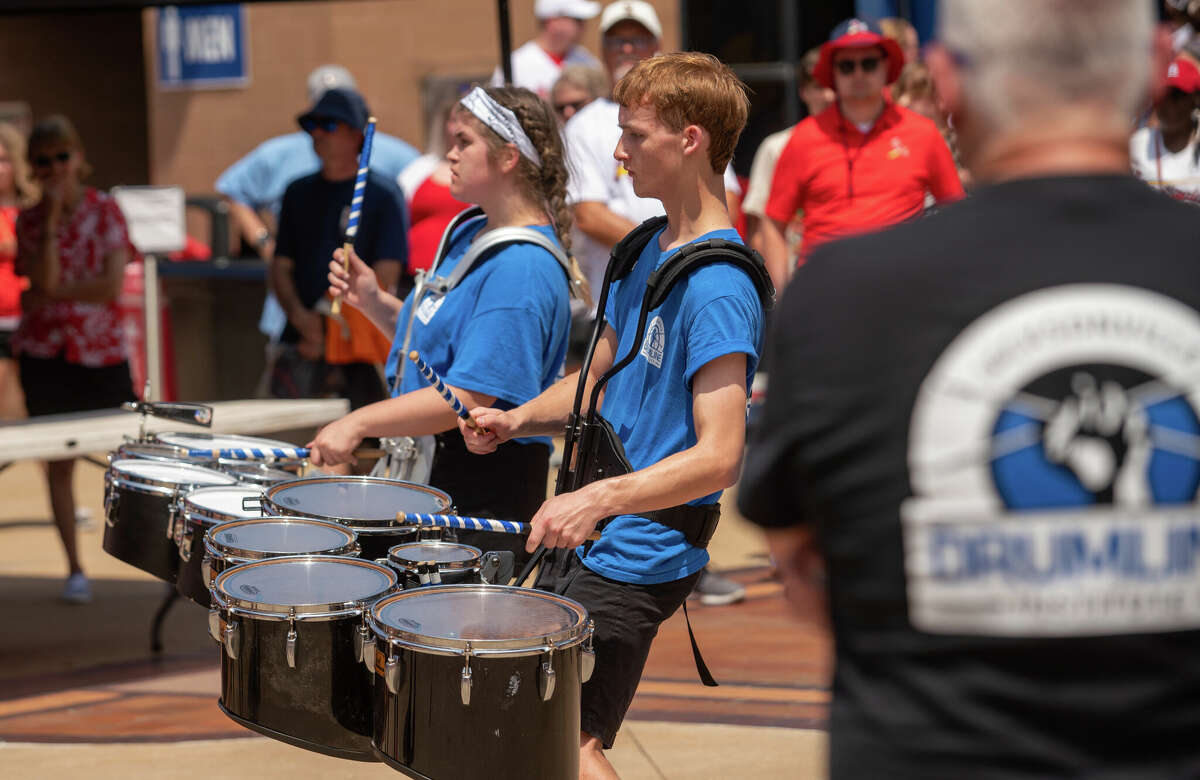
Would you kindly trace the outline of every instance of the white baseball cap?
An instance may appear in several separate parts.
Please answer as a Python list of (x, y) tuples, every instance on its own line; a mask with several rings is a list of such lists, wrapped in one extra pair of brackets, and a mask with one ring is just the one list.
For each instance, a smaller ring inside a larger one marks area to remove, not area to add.
[(333, 64), (327, 64), (315, 68), (309, 75), (307, 81), (307, 89), (310, 104), (316, 103), (326, 91), (337, 88), (344, 88), (357, 91), (357, 86), (353, 77), (347, 69), (342, 66)]
[(546, 19), (562, 17), (567, 17), (580, 20), (593, 19), (600, 11), (600, 3), (592, 0), (536, 0), (534, 11), (535, 18)]
[(657, 39), (662, 39), (662, 26), (654, 7), (643, 0), (618, 0), (605, 7), (601, 16), (600, 27), (601, 33), (605, 34), (613, 26), (619, 22), (626, 20), (632, 20), (643, 26)]

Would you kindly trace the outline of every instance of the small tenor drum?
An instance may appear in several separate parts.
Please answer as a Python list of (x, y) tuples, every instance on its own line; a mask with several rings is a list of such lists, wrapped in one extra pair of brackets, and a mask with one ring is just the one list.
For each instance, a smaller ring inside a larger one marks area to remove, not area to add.
[(325, 476), (299, 479), (269, 487), (264, 493), (263, 514), (301, 516), (335, 522), (355, 529), (363, 558), (373, 560), (385, 557), (391, 547), (423, 537), (415, 526), (396, 524), (397, 512), (452, 513), (452, 502), (449, 495), (430, 486), (377, 477), (343, 477)]
[(229, 474), (242, 483), (266, 487), (297, 478), (298, 474), (293, 472), (274, 467), (261, 462), (236, 461), (225, 459), (218, 459), (217, 468)]
[(105, 474), (105, 526), (102, 548), (110, 554), (169, 583), (175, 583), (180, 561), (179, 548), (174, 534), (180, 497), (196, 487), (234, 485), (237, 481), (224, 473), (188, 464), (144, 459), (113, 460)]
[(374, 750), (385, 763), (415, 778), (561, 779), (579, 777), (580, 686), (590, 675), (594, 660), (591, 648), (592, 625), (583, 606), (565, 597), (531, 589), (483, 585), (444, 585), (439, 587), (410, 589), (380, 600), (370, 609), (369, 624), (372, 631), (374, 684)]
[(283, 468), (299, 468), (305, 460), (297, 454), (297, 446), (283, 441), (254, 437), (224, 434), (213, 434), (197, 432), (160, 432), (153, 435), (154, 442), (176, 448), (185, 453), (200, 451), (216, 451), (214, 456), (197, 456), (232, 461), (268, 463)]
[(354, 558), (323, 556), (275, 557), (229, 568), (214, 579), (210, 631), (222, 645), (220, 708), (236, 722), (260, 733), (300, 747), (343, 758), (375, 761), (370, 745), (372, 722), (370, 673), (362, 659), (369, 631), (365, 627), (365, 611), (379, 598), (397, 589), (398, 576), (388, 567)]
[[(206, 608), (210, 606), (209, 584), (204, 579), (202, 572), (204, 553), (204, 537), (208, 530), (220, 524), (235, 520), (260, 516), (259, 502), (261, 497), (261, 488), (238, 484), (233, 485), (199, 488), (190, 491), (181, 500), (174, 529), (180, 563), (176, 586), (181, 595)], [(248, 503), (253, 508), (245, 508)]]
[(206, 588), (210, 588), (213, 578), (232, 566), (275, 557), (302, 555), (358, 556), (359, 550), (353, 530), (330, 522), (294, 517), (258, 517), (253, 519), (239, 520), (221, 524), (210, 529), (204, 538), (204, 554), (201, 564), (201, 575)]
[(409, 588), (430, 585), (470, 583), (481, 583), (480, 571), (482, 551), (478, 548), (467, 545), (442, 541), (421, 541), (394, 546), (390, 549), (385, 563), (401, 574), (403, 588)]

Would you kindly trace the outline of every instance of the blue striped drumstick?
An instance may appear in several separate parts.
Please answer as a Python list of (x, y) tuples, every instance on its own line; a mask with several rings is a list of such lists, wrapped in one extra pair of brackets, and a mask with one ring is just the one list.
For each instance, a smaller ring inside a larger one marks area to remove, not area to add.
[(411, 350), (408, 355), (409, 359), (414, 362), (419, 371), (435, 388), (442, 397), (451, 407), (458, 416), (462, 419), (473, 429), (484, 431), (476, 422), (459, 399), (445, 384), (439, 375), (427, 364), (421, 359), (417, 350)]
[[(376, 117), (369, 117), (365, 128), (362, 149), (359, 156), (359, 165), (354, 186), (343, 246), (344, 257), (343, 261), (345, 269), (348, 273), (350, 261), (349, 255), (355, 239), (361, 214), (368, 174), (373, 139), (376, 123)], [(340, 313), (341, 305), (341, 295), (335, 297), (331, 305), (331, 312), (334, 316)]]
[[(452, 515), (397, 512), (397, 523), (410, 525), (489, 531), (501, 533), (528, 535), (532, 526), (526, 523), (495, 519)], [(594, 530), (586, 539), (595, 540), (600, 538), (600, 532)]]

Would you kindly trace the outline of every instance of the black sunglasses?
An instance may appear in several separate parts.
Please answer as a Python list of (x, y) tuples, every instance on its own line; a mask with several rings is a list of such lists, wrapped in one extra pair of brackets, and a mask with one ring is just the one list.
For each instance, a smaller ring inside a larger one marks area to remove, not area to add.
[(33, 165), (38, 168), (49, 168), (54, 161), (65, 163), (71, 159), (72, 153), (68, 151), (62, 151), (52, 156), (46, 155), (39, 155), (33, 158)]
[(341, 120), (325, 117), (307, 117), (299, 121), (303, 131), (311, 134), (315, 129), (319, 128), (328, 133), (335, 132)]
[(561, 103), (555, 103), (553, 107), (556, 112), (560, 115), (564, 114), (568, 108), (573, 111), (577, 111), (589, 102), (586, 98), (578, 101)]
[(879, 66), (882, 60), (882, 57), (866, 57), (858, 60), (841, 60), (835, 63), (838, 72), (844, 75), (852, 75), (859, 66), (865, 74), (873, 73)]

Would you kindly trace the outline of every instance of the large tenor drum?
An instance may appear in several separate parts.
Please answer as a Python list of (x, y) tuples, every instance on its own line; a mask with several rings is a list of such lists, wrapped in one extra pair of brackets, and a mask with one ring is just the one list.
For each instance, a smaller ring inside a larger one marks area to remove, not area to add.
[(220, 708), (236, 722), (260, 733), (300, 747), (343, 758), (376, 761), (369, 744), (372, 725), (370, 674), (362, 660), (369, 633), (364, 626), (364, 613), (374, 601), (397, 588), (398, 577), (389, 567), (349, 557), (302, 556), (267, 559), (227, 569), (213, 580), (213, 608), (210, 614), (210, 631), (222, 644)]
[[(235, 485), (199, 488), (189, 492), (181, 499), (174, 530), (181, 564), (175, 586), (181, 595), (206, 608), (210, 606), (209, 583), (205, 582), (202, 572), (205, 533), (221, 523), (260, 516), (259, 503), (262, 488), (236, 484)], [(246, 499), (250, 499), (251, 509), (246, 509)]]
[(442, 541), (420, 541), (395, 546), (390, 549), (385, 563), (397, 571), (402, 576), (402, 584), (405, 589), (427, 585), (481, 583), (480, 570), (483, 552), (478, 548), (467, 545)]
[(353, 530), (330, 522), (294, 517), (259, 517), (254, 519), (232, 521), (210, 529), (204, 540), (204, 554), (201, 565), (202, 578), (205, 586), (210, 588), (214, 578), (225, 570), (234, 566), (275, 557), (302, 555), (358, 556), (359, 550)]
[(592, 626), (583, 605), (560, 596), (530, 589), (483, 585), (446, 585), (408, 590), (379, 600), (370, 610), (369, 620), (374, 646), (374, 749), (382, 760), (413, 778), (569, 779), (578, 777), (581, 684), (590, 676), (593, 660), (591, 645)]
[(236, 481), (230, 476), (214, 470), (177, 462), (165, 462), (147, 459), (113, 460), (105, 475), (105, 528), (102, 547), (106, 552), (169, 583), (175, 583), (180, 561), (179, 548), (175, 538), (175, 528), (180, 497), (196, 487), (233, 485)]
[(419, 533), (415, 526), (398, 524), (396, 518), (398, 512), (435, 513), (448, 513), (453, 510), (450, 495), (429, 486), (378, 477), (343, 477), (325, 476), (299, 479), (269, 487), (264, 493), (263, 510), (265, 514), (300, 516), (340, 523), (355, 530), (363, 559), (386, 558), (389, 549), (398, 544), (414, 541)]
[(271, 466), (265, 463), (257, 462), (233, 461), (225, 459), (220, 459), (217, 465), (218, 469), (236, 478), (239, 482), (266, 487), (298, 478), (298, 474), (293, 472)]
[(281, 468), (298, 468), (305, 462), (296, 445), (282, 441), (256, 437), (225, 434), (214, 434), (198, 432), (161, 432), (153, 435), (154, 443), (173, 448), (183, 457), (195, 457), (210, 458), (224, 462), (254, 462), (272, 464)]
[(138, 441), (121, 444), (116, 451), (110, 454), (109, 461), (129, 459), (142, 459), (162, 462), (183, 463), (211, 468), (216, 466), (217, 461), (216, 457), (200, 456), (189, 456), (186, 450), (173, 446), (152, 442), (142, 442)]

